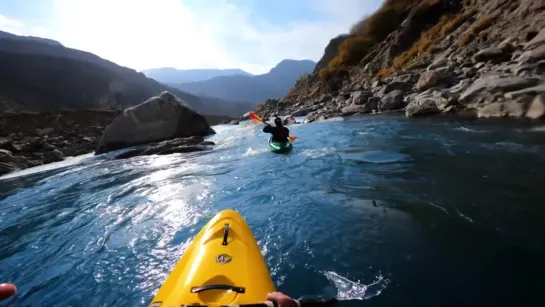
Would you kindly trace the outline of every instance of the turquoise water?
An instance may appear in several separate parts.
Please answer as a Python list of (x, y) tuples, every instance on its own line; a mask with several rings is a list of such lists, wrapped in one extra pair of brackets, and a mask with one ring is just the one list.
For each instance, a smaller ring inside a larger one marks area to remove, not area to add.
[(254, 232), (278, 289), (295, 297), (303, 295), (334, 295), (343, 300), (338, 306), (518, 306), (540, 305), (542, 301), (545, 247), (545, 129), (522, 122), (431, 119), (411, 120), (400, 117), (371, 116), (367, 117), (290, 126), (291, 132), (299, 137), (291, 155), (270, 154), (260, 125), (216, 126), (218, 134), (210, 138), (218, 144), (212, 152), (198, 154), (140, 157), (128, 160), (109, 160), (112, 155), (79, 157), (72, 160), (0, 179), (0, 280), (18, 284), (19, 294), (7, 303), (16, 306), (145, 306), (201, 227), (221, 209), (232, 208), (242, 213)]

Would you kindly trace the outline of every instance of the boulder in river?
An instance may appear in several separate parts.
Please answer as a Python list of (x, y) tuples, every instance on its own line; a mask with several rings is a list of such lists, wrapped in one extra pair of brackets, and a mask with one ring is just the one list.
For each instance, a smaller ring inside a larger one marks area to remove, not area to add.
[(460, 102), (464, 103), (468, 103), (474, 100), (479, 100), (485, 98), (494, 93), (510, 91), (514, 91), (534, 86), (539, 83), (539, 79), (535, 78), (511, 77), (504, 77), (504, 78), (492, 75), (482, 77), (477, 80), (468, 88), (463, 93), (460, 98)]
[(401, 90), (393, 90), (387, 94), (383, 97), (382, 98), (378, 105), (380, 111), (384, 111), (395, 110), (400, 109), (404, 107), (404, 92)]
[(544, 117), (545, 117), (545, 94), (539, 94), (541, 95), (537, 95), (529, 107), (528, 112), (527, 110), (526, 116), (527, 118), (536, 119), (540, 119)]
[(139, 105), (124, 110), (105, 130), (99, 141), (95, 154), (99, 154), (132, 146), (167, 140), (177, 138), (195, 136), (204, 136), (216, 133), (209, 125), (203, 116), (195, 112), (185, 105), (180, 99), (168, 92), (163, 92), (159, 96), (151, 98)]
[(146, 155), (164, 155), (176, 153), (185, 153), (209, 150), (211, 145), (216, 145), (212, 142), (206, 141), (200, 136), (193, 136), (195, 137), (179, 138), (143, 146), (127, 151), (116, 156), (115, 159), (124, 159)]

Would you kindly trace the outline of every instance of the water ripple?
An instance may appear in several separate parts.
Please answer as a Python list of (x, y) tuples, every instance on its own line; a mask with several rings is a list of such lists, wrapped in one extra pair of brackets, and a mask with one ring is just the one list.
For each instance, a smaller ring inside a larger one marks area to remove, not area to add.
[(510, 131), (491, 123), (426, 120), (410, 121), (404, 118), (373, 116), (289, 127), (299, 137), (291, 155), (274, 155), (266, 149), (267, 137), (254, 125), (219, 126), (211, 140), (217, 143), (216, 150), (205, 153), (139, 157), (126, 160), (111, 160), (111, 155), (76, 158), (61, 164), (0, 178), (0, 279), (17, 283), (20, 293), (8, 303), (17, 306), (79, 306), (83, 300), (90, 306), (120, 305), (145, 306), (203, 225), (220, 210), (231, 208), (240, 212), (251, 226), (278, 289), (296, 297), (306, 295), (334, 295), (343, 300), (368, 300), (380, 306), (411, 304), (425, 306), (458, 303), (468, 306), (485, 300), (493, 306), (534, 305), (540, 301), (541, 281), (545, 269), (541, 260), (545, 254), (543, 237), (545, 212), (542, 207), (545, 156), (542, 134)]

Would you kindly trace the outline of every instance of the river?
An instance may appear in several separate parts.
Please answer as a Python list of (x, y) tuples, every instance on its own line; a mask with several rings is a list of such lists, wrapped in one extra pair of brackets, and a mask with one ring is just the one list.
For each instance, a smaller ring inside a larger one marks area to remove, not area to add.
[(260, 126), (244, 123), (239, 126), (216, 126), (217, 135), (208, 138), (218, 144), (212, 152), (141, 157), (118, 161), (110, 159), (112, 155), (78, 157), (61, 163), (23, 171), (0, 179), (0, 281), (15, 282), (20, 292), (7, 303), (16, 306), (146, 306), (201, 227), (221, 209), (233, 208), (242, 214), (254, 232), (278, 289), (294, 297), (305, 295), (335, 295), (341, 299), (340, 306), (542, 306), (545, 269), (545, 128), (541, 126), (520, 121), (470, 120), (439, 118), (411, 119), (395, 116), (367, 116), (290, 126), (291, 132), (299, 137), (291, 155), (277, 155), (269, 152)]

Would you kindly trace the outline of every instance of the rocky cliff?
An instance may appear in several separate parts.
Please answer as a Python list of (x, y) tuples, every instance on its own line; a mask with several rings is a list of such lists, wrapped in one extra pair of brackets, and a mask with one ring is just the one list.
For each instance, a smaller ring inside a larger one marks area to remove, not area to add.
[(308, 122), (333, 116), (394, 111), (404, 112), (408, 117), (436, 114), (463, 114), (482, 117), (518, 117), (541, 118), (545, 113), (545, 2), (541, 0), (386, 0), (379, 10), (354, 26), (351, 33), (334, 38), (326, 48), (323, 57), (312, 74), (298, 82), (282, 100), (270, 100), (257, 107), (256, 111), (263, 116), (296, 112), (300, 115), (308, 114)]

